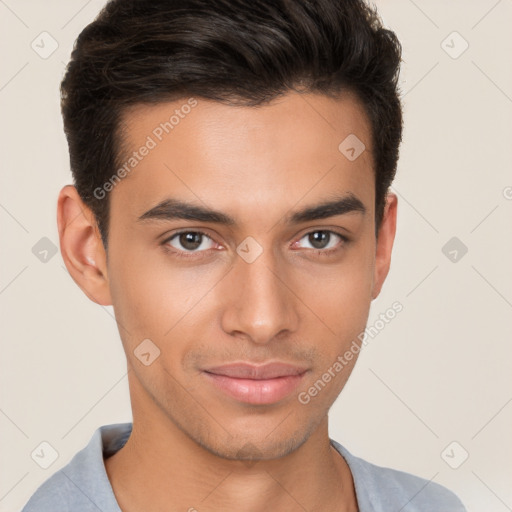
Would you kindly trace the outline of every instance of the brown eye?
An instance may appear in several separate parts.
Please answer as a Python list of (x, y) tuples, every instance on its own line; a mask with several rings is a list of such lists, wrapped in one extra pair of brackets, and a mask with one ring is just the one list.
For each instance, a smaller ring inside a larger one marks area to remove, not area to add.
[(310, 247), (305, 247), (312, 249), (326, 252), (330, 249), (334, 249), (337, 245), (341, 245), (340, 242), (346, 242), (349, 240), (342, 235), (333, 231), (327, 230), (315, 230), (317, 231), (312, 231), (303, 236), (300, 240), (306, 240)]
[(209, 236), (204, 233), (197, 231), (182, 231), (184, 232), (177, 233), (165, 241), (164, 243), (168, 244), (179, 252), (200, 252), (212, 248), (213, 242)]
[(187, 233), (183, 233), (178, 236), (179, 243), (187, 250), (196, 250), (201, 244), (203, 234), (192, 232)]
[(326, 231), (316, 231), (308, 234), (308, 240), (312, 245), (316, 249), (324, 249), (328, 244), (331, 238), (330, 233)]

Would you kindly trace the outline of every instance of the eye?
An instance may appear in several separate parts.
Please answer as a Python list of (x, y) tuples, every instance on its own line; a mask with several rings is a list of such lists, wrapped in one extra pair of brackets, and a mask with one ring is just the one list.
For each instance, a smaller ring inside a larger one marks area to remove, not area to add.
[(201, 231), (183, 231), (176, 233), (162, 242), (164, 246), (170, 246), (179, 253), (191, 253), (202, 252), (213, 248), (215, 242), (205, 233)]
[[(336, 251), (340, 246), (349, 241), (348, 238), (340, 234), (330, 230), (316, 230), (308, 233), (301, 238), (298, 243), (304, 239), (311, 246), (306, 248), (312, 249), (318, 252), (329, 252)], [(340, 245), (340, 240), (343, 242)]]

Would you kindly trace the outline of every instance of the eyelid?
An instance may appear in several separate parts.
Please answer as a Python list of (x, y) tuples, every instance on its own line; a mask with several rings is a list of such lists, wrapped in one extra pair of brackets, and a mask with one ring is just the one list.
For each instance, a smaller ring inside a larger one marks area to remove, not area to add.
[(306, 228), (304, 232), (296, 239), (300, 239), (309, 234), (316, 232), (321, 232), (319, 231), (333, 233), (343, 238), (349, 238), (348, 233), (343, 228), (337, 227), (323, 226), (319, 226), (321, 227)]
[[(189, 251), (177, 249), (169, 245), (168, 242), (183, 233), (198, 233), (208, 238), (217, 245), (221, 245), (207, 232), (200, 228), (183, 228), (166, 237), (161, 243), (165, 250), (182, 257), (198, 257), (196, 255), (203, 255), (213, 250), (218, 250), (218, 248), (214, 248), (197, 251)], [(307, 248), (307, 250), (312, 252), (329, 254), (331, 252), (336, 252), (343, 245), (350, 242), (350, 238), (346, 235), (338, 231), (338, 230), (326, 227), (319, 227), (315, 228), (310, 228), (299, 236), (292, 245), (294, 245), (305, 237), (316, 232), (327, 232), (336, 235), (342, 240), (337, 246), (326, 249)]]
[(212, 236), (203, 229), (193, 228), (185, 228), (177, 231), (166, 237), (160, 244), (163, 250), (174, 257), (184, 260), (190, 260), (193, 262), (198, 262), (208, 255), (209, 252), (213, 250), (218, 250), (218, 248), (213, 248), (205, 250), (195, 251), (189, 251), (177, 249), (169, 244), (170, 241), (181, 234), (186, 233), (198, 233), (210, 239), (213, 243), (217, 243)]
[(346, 235), (334, 229), (326, 228), (315, 228), (307, 231), (297, 238), (297, 240), (291, 245), (294, 245), (299, 242), (304, 238), (313, 233), (318, 232), (326, 232), (332, 235), (333, 234), (337, 236), (341, 239), (341, 242), (334, 247), (323, 249), (307, 248), (311, 251), (315, 251), (318, 252), (327, 253), (331, 251), (335, 251), (341, 246), (350, 242), (350, 238)]
[[(217, 243), (211, 234), (210, 234), (204, 230), (196, 228), (197, 229), (189, 229), (185, 228), (172, 233), (172, 234), (168, 236), (161, 242), (164, 246), (165, 245), (171, 240), (177, 237), (182, 234), (187, 233), (197, 233), (202, 235), (205, 237), (209, 238), (212, 242)], [(183, 252), (194, 252), (192, 251), (180, 251)], [(202, 252), (204, 251), (200, 251), (198, 252)]]

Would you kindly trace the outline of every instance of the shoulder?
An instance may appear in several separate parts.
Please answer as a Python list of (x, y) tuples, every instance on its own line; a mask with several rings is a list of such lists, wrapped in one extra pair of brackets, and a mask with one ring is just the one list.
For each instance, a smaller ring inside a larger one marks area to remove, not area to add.
[(464, 505), (454, 493), (438, 483), (401, 471), (385, 467), (378, 466), (353, 455), (345, 448), (335, 441), (331, 440), (333, 445), (346, 461), (352, 473), (360, 510), (368, 509), (377, 512), (388, 512), (399, 510), (403, 512), (466, 512)]
[(56, 511), (63, 512), (72, 509), (68, 507), (71, 507), (88, 512), (93, 510), (97, 512), (97, 508), (79, 489), (67, 475), (68, 465), (58, 471), (45, 481), (33, 494), (22, 510), (22, 512), (51, 512)]
[(120, 512), (119, 508), (105, 470), (103, 455), (114, 453), (124, 444), (131, 431), (131, 424), (103, 425), (95, 431), (87, 446), (78, 452), (69, 463), (55, 473), (40, 485), (23, 508), (21, 512), (65, 512), (78, 509), (82, 512), (99, 512)]

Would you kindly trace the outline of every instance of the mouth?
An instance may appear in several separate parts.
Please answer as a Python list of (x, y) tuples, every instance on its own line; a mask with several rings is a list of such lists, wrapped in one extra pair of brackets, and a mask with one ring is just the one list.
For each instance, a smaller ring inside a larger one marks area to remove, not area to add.
[(278, 402), (291, 394), (300, 384), (309, 369), (285, 363), (275, 362), (257, 366), (247, 363), (238, 363), (214, 367), (202, 371), (210, 383), (214, 385), (219, 391), (240, 402), (257, 405), (268, 405)]

